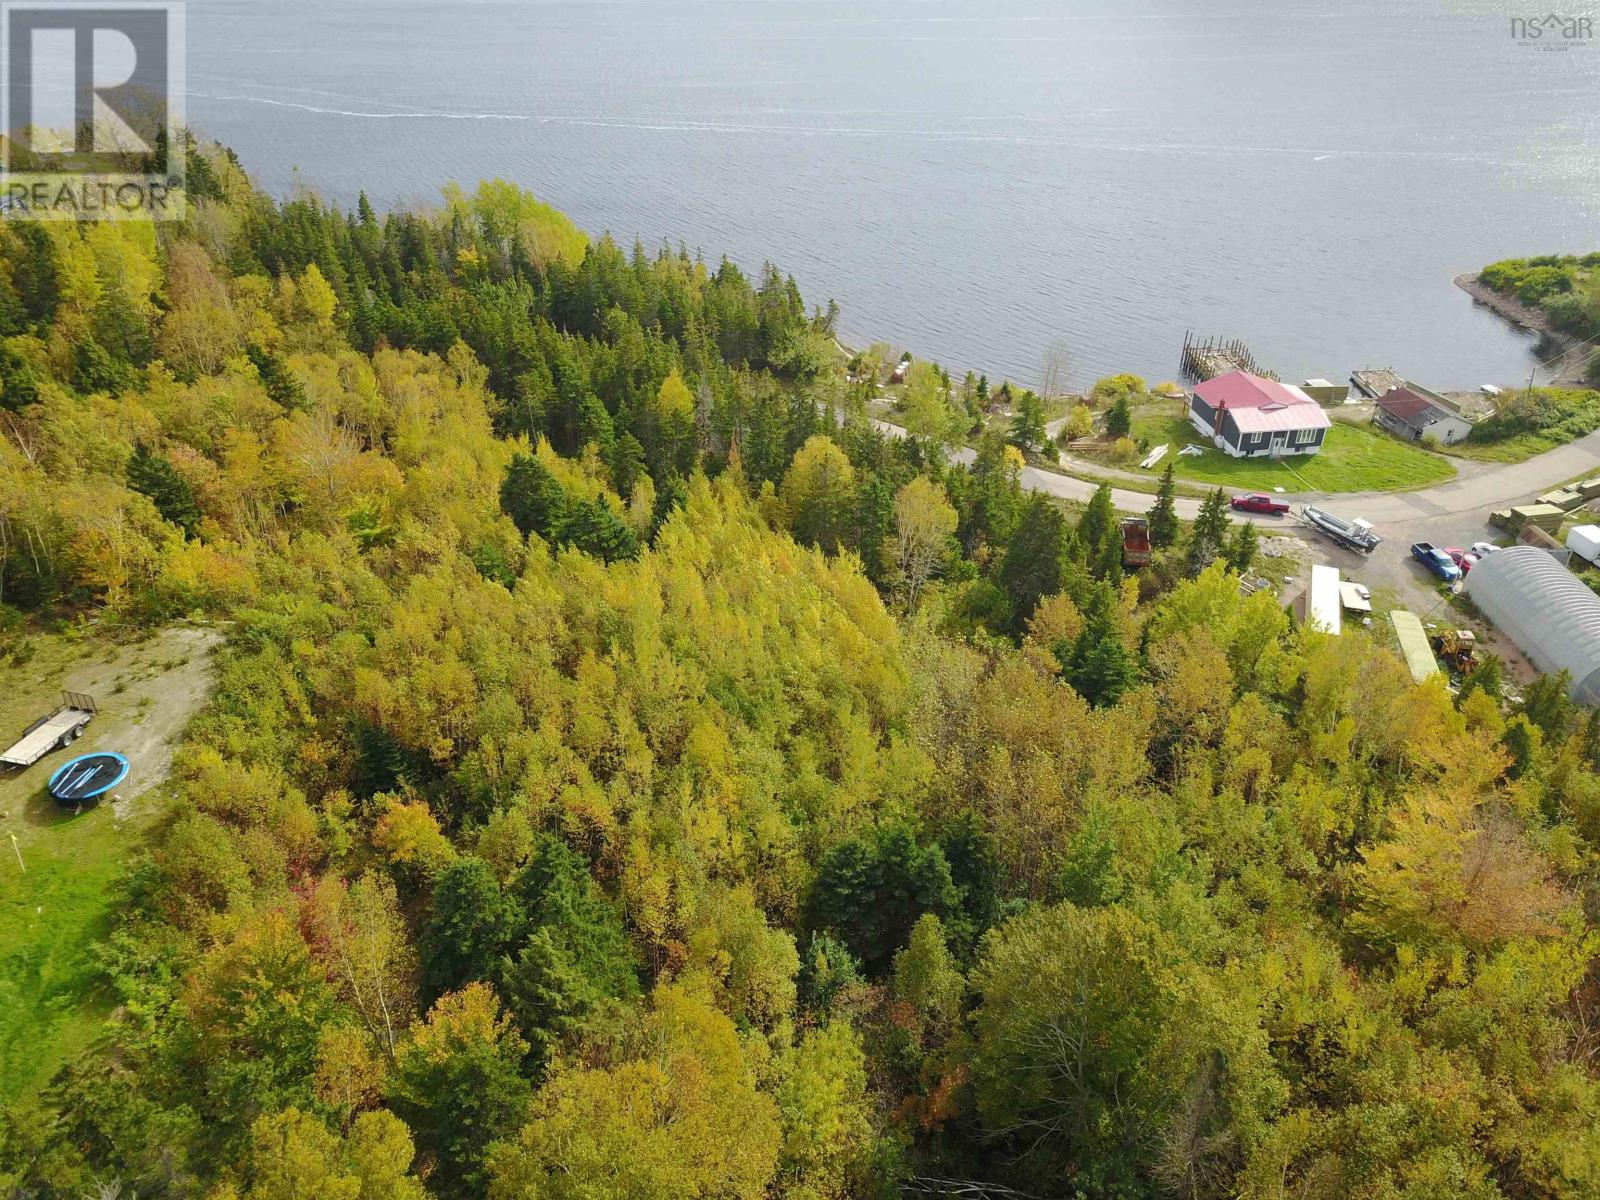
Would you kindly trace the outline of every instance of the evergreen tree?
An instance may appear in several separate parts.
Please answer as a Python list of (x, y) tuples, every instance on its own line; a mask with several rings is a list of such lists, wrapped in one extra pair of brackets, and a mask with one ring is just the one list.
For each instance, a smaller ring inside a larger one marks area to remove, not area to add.
[(880, 975), (906, 940), (918, 917), (930, 911), (944, 920), (959, 913), (961, 893), (952, 878), (948, 863), (940, 846), (922, 846), (904, 826), (881, 827), (865, 838), (839, 844), (822, 859), (810, 898), (809, 913), (812, 928), (839, 937), (872, 975)]
[(142, 367), (148, 363), (153, 351), (153, 343), (148, 321), (135, 307), (123, 287), (113, 285), (106, 288), (96, 309), (94, 320), (94, 335), (96, 340), (118, 359), (133, 366)]
[(1011, 442), (1025, 451), (1037, 449), (1047, 441), (1047, 433), (1042, 402), (1039, 396), (1031, 390), (1024, 390), (1016, 405), (1011, 428)]
[(1190, 576), (1196, 578), (1217, 558), (1222, 555), (1227, 544), (1231, 522), (1227, 501), (1222, 490), (1218, 488), (1208, 495), (1192, 527), (1187, 557), (1187, 569)]
[(1259, 544), (1259, 534), (1254, 522), (1245, 521), (1236, 527), (1226, 550), (1226, 558), (1230, 568), (1241, 575), (1247, 572), (1253, 564), (1258, 552)]
[(310, 403), (304, 389), (281, 354), (254, 344), (246, 346), (246, 354), (256, 369), (263, 386), (270, 398), (288, 411), (304, 411), (310, 408)]
[(565, 492), (552, 473), (534, 456), (518, 454), (511, 459), (500, 492), (500, 506), (525, 537), (536, 533), (547, 541), (555, 541), (557, 532), (565, 525), (568, 504)]
[(613, 490), (624, 499), (629, 497), (638, 481), (645, 473), (645, 451), (643, 446), (631, 432), (624, 431), (613, 442), (608, 462)]
[(1138, 681), (1138, 660), (1117, 635), (1114, 623), (1115, 594), (1109, 585), (1102, 583), (1095, 587), (1085, 614), (1085, 628), (1065, 654), (1058, 647), (1057, 656), (1065, 679), (1088, 703), (1097, 708), (1111, 706)]
[(1036, 494), (1028, 501), (1000, 566), (997, 581), (1011, 602), (1011, 629), (1018, 634), (1025, 628), (1040, 600), (1061, 590), (1067, 536), (1064, 518), (1059, 510), (1042, 495)]
[(652, 513), (651, 535), (652, 540), (673, 513), (685, 507), (688, 501), (688, 493), (683, 481), (674, 475), (663, 481), (657, 481), (657, 491)]
[(975, 459), (970, 470), (970, 485), (965, 490), (958, 535), (969, 554), (983, 545), (999, 548), (1011, 539), (1022, 501), (1014, 450), (1008, 451), (1007, 444), (997, 431), (985, 431), (979, 442)]
[(1076, 532), (1085, 559), (1092, 564), (1102, 564), (1109, 546), (1117, 546), (1120, 561), (1119, 529), (1109, 484), (1102, 483), (1094, 493), (1079, 519)]
[(9, 345), (0, 344), (0, 410), (17, 411), (38, 401), (38, 379), (34, 367), (19, 353)]
[(1162, 476), (1155, 503), (1148, 514), (1150, 540), (1154, 548), (1164, 548), (1172, 545), (1177, 539), (1180, 529), (1179, 521), (1175, 509), (1175, 466), (1170, 460)]
[(582, 501), (570, 505), (557, 533), (557, 540), (598, 558), (608, 563), (638, 558), (641, 550), (637, 535), (620, 519), (605, 499)]
[(1132, 425), (1131, 402), (1126, 392), (1119, 394), (1107, 414), (1106, 429), (1108, 437), (1115, 439), (1130, 436)]
[(828, 1015), (841, 992), (861, 984), (860, 965), (844, 943), (824, 932), (813, 932), (810, 941), (802, 953), (797, 978), (797, 999), (803, 1009), (820, 1017)]
[(423, 995), (431, 1000), (476, 980), (495, 980), (508, 950), (522, 940), (526, 921), (512, 898), (506, 895), (488, 865), (479, 858), (463, 857), (441, 870), (434, 890), (433, 911), (420, 936)]
[(1477, 657), (1473, 668), (1462, 680), (1456, 700), (1458, 708), (1475, 691), (1481, 691), (1498, 701), (1502, 696), (1504, 685), (1504, 663), (1500, 657), (1490, 652)]
[(882, 474), (874, 473), (865, 477), (858, 491), (857, 520), (857, 546), (864, 572), (877, 585), (886, 586), (890, 579), (891, 557), (889, 543), (894, 531), (895, 505), (894, 492)]
[(188, 480), (175, 469), (168, 459), (152, 452), (142, 443), (138, 443), (128, 466), (128, 482), (130, 487), (150, 498), (163, 518), (182, 529), (186, 536), (193, 536), (200, 522), (201, 514)]
[(617, 1002), (635, 999), (639, 993), (638, 966), (618, 912), (600, 894), (585, 863), (560, 840), (547, 835), (541, 839), (533, 863), (520, 875), (516, 888), (532, 932), (515, 959), (508, 957), (502, 965), (502, 978), (508, 1006), (530, 1048), (532, 1063), (541, 1067), (553, 1050), (589, 1027), (599, 1014)]
[(85, 336), (75, 345), (73, 353), (73, 384), (81, 393), (88, 394), (102, 392), (114, 395), (131, 386), (134, 379), (134, 373), (129, 366), (113, 356), (92, 337)]
[(8, 228), (14, 229), (23, 251), (12, 260), (12, 281), (27, 319), (37, 326), (46, 326), (53, 320), (61, 298), (57, 255), (51, 238), (39, 222), (22, 221), (9, 223)]

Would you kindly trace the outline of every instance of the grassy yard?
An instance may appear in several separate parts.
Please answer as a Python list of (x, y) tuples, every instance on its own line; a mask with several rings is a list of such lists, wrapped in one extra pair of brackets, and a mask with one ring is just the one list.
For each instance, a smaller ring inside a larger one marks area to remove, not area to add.
[(1167, 461), (1175, 462), (1177, 477), (1236, 490), (1270, 490), (1280, 486), (1287, 492), (1347, 492), (1409, 490), (1446, 481), (1455, 477), (1456, 469), (1447, 459), (1401, 442), (1369, 428), (1335, 420), (1318, 455), (1275, 462), (1269, 459), (1235, 459), (1208, 445), (1200, 456), (1180, 456), (1177, 452), (1188, 443), (1200, 443), (1199, 436), (1175, 405), (1149, 405), (1136, 412), (1133, 436), (1153, 446), (1166, 442), (1172, 446)]
[[(1587, 435), (1600, 427), (1600, 391), (1570, 389), (1538, 388), (1529, 393), (1514, 394), (1503, 401), (1501, 415), (1483, 423), (1474, 439), (1448, 447), (1447, 453), (1477, 460), (1510, 463), (1520, 462)], [(1488, 440), (1478, 440), (1483, 434), (1506, 428), (1506, 435)]]
[[(170, 768), (172, 746), (211, 688), (213, 631), (176, 625), (144, 641), (122, 645), (50, 635), (34, 637), (35, 654), (25, 665), (0, 668), (0, 741), (8, 744), (31, 721), (54, 707), (63, 687), (95, 695), (101, 711), (70, 751), (54, 751), (29, 769), (0, 774), (0, 1104), (33, 1093), (93, 1037), (110, 1001), (96, 991), (92, 944), (110, 931), (117, 878), (167, 809), (161, 784)], [(50, 775), (71, 756), (100, 749), (116, 750), (129, 757), (131, 772), (112, 799), (78, 814), (57, 806), (44, 787)]]

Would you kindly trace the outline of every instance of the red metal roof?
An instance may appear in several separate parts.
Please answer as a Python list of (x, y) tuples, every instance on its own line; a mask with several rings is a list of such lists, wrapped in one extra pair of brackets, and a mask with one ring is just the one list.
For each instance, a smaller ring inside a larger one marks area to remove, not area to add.
[(1407, 424), (1417, 428), (1444, 416), (1453, 415), (1432, 400), (1407, 387), (1401, 387), (1385, 394), (1375, 401), (1376, 406)]
[(1331, 426), (1331, 421), (1321, 407), (1313, 402), (1309, 407), (1305, 405), (1273, 405), (1260, 408), (1234, 408), (1230, 405), (1228, 410), (1241, 433), (1251, 433), (1326, 429)]
[(1297, 387), (1261, 377), (1246, 371), (1234, 371), (1201, 383), (1194, 389), (1194, 395), (1214, 410), (1222, 405), (1233, 411), (1244, 409), (1264, 409), (1281, 406), (1309, 405), (1320, 408), (1307, 394)]

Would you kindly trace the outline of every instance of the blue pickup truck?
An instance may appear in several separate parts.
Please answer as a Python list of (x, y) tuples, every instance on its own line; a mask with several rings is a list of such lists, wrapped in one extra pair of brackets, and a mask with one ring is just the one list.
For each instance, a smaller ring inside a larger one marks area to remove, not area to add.
[(1447, 583), (1454, 583), (1462, 578), (1462, 571), (1446, 551), (1426, 542), (1420, 542), (1411, 545), (1411, 555), (1436, 576)]

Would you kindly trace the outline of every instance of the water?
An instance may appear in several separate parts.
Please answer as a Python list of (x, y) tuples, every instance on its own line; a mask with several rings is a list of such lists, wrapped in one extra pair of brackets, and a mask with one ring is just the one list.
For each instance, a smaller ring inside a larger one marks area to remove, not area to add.
[(1005, 0), (997, 4), (935, 0), (575, 0), (189, 0), (189, 119), (236, 149), (264, 186), (280, 196), (303, 184), (348, 205), (363, 187), (379, 206), (434, 201), (440, 184), (500, 175), (524, 183), (589, 229), (655, 245), (665, 238), (753, 268), (768, 258), (794, 274), (812, 303), (837, 298), (847, 341), (883, 340), (959, 368), (1036, 382), (1052, 346), (1065, 351), (1075, 383), (1121, 369), (1170, 378), (1185, 329), (1243, 339), (1284, 378), (1344, 378), (1354, 367), (1384, 365), (1439, 388), (1526, 380), (1532, 343), (1470, 303), (1451, 277), (1503, 256), (1600, 248), (1600, 41), (1556, 53), (1517, 44), (1505, 4), (1382, 0), (1231, 0), (1220, 13), (1198, 0)]

